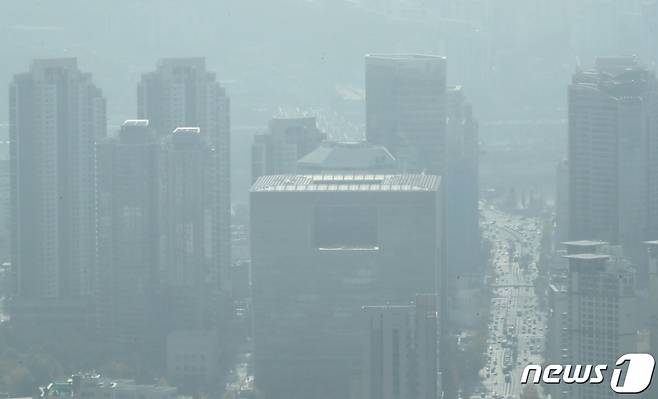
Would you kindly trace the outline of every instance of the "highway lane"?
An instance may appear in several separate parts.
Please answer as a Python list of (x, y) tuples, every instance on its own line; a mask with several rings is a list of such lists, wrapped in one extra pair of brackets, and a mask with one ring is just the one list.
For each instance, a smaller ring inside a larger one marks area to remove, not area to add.
[(486, 398), (518, 399), (523, 388), (519, 382), (523, 368), (529, 363), (541, 363), (543, 350), (546, 318), (539, 310), (534, 284), (537, 274), (536, 263), (539, 258), (541, 234), (541, 222), (536, 219), (510, 215), (486, 206), (483, 210), (484, 234), (493, 241), (491, 270), (489, 270), (491, 294), (491, 311), (490, 315), (486, 366), (479, 373), (488, 392)]

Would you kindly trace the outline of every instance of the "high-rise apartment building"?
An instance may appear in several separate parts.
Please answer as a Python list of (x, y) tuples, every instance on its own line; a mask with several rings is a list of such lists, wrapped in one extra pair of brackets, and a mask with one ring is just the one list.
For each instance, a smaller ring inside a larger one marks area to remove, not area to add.
[(570, 223), (569, 236), (571, 240), (599, 239), (622, 245), (631, 254), (643, 251), (641, 242), (655, 236), (658, 219), (658, 175), (655, 171), (658, 164), (658, 83), (654, 73), (642, 67), (634, 57), (609, 57), (597, 59), (595, 67), (590, 70), (576, 71), (569, 89), (569, 138), (568, 142), (569, 182), (569, 215)]
[(159, 279), (162, 309), (166, 316), (162, 317), (164, 331), (191, 329), (213, 328), (218, 319), (210, 314), (218, 310), (213, 304), (217, 297), (217, 282), (220, 277), (217, 270), (216, 247), (219, 241), (215, 239), (214, 214), (217, 193), (212, 182), (216, 182), (215, 157), (213, 147), (205, 141), (199, 127), (179, 127), (162, 140), (159, 170), (160, 180), (159, 245), (160, 271)]
[(254, 136), (252, 147), (252, 182), (255, 182), (257, 178), (264, 175), (287, 174), (296, 174), (298, 160), (317, 148), (326, 136), (317, 126), (315, 117), (275, 117), (270, 120), (268, 132)]
[(406, 54), (371, 54), (365, 56), (366, 104), (366, 137), (369, 142), (385, 146), (394, 156), (405, 171), (423, 171), (444, 176), (446, 143), (446, 58), (441, 56)]
[(76, 319), (85, 314), (84, 305), (93, 293), (95, 241), (94, 226), (94, 141), (106, 136), (105, 100), (100, 90), (92, 82), (91, 75), (80, 71), (74, 58), (59, 59), (38, 59), (33, 62), (29, 72), (16, 75), (10, 86), (9, 116), (10, 120), (11, 226), (11, 260), (14, 285), (13, 318), (17, 321), (34, 316), (38, 320), (61, 317), (59, 310)]
[(440, 381), (438, 381), (437, 310), (436, 306), (437, 300), (436, 295), (417, 295), (414, 303), (410, 305), (395, 305), (363, 306), (363, 313), (365, 329), (363, 394), (360, 398), (369, 399), (419, 398), (428, 399), (436, 399), (440, 397)]
[(230, 102), (224, 90), (217, 81), (214, 73), (207, 72), (204, 58), (170, 58), (159, 60), (156, 71), (144, 74), (138, 88), (138, 118), (149, 120), (151, 125), (161, 137), (167, 136), (175, 129), (182, 126), (200, 127), (200, 134), (204, 141), (214, 149), (215, 164), (212, 169), (216, 170), (215, 181), (211, 186), (216, 191), (215, 218), (212, 229), (216, 230), (215, 239), (217, 243), (212, 245), (217, 263), (220, 286), (227, 291), (230, 287), (229, 275), (230, 265), (230, 225), (231, 221), (230, 196)]
[(279, 175), (260, 177), (251, 188), (251, 235), (255, 360), (255, 383), (267, 398), (337, 398), (362, 397), (363, 366), (361, 362), (363, 326), (362, 306), (386, 303), (405, 303), (418, 292), (438, 293), (440, 275), (442, 231), (440, 179), (433, 175)]
[[(570, 254), (564, 256), (569, 261), (569, 276), (566, 289), (569, 339), (568, 364), (614, 364), (621, 355), (634, 352), (636, 345), (637, 322), (636, 318), (635, 271), (622, 259), (599, 253), (572, 251), (567, 250)], [(577, 384), (572, 386), (568, 398), (581, 399), (615, 398), (617, 394), (606, 384)]]
[(158, 157), (159, 147), (155, 131), (149, 127), (149, 120), (126, 120), (122, 126), (117, 136), (108, 138), (97, 145), (97, 213), (98, 249), (98, 327), (100, 335), (116, 345), (141, 347), (147, 343), (148, 329), (152, 322), (149, 318), (153, 313), (152, 305), (159, 273), (158, 258), (159, 217), (158, 212)]

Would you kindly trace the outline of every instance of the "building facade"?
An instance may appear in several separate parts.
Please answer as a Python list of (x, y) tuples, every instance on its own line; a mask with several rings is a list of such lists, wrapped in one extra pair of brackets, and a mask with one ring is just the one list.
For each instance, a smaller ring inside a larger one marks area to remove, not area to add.
[(362, 397), (363, 376), (362, 351), (362, 306), (383, 303), (404, 303), (417, 292), (437, 293), (439, 288), (442, 221), (439, 177), (431, 175), (278, 175), (260, 177), (251, 188), (251, 235), (255, 362), (255, 384), (267, 398), (308, 398)]
[[(593, 365), (602, 364), (614, 364), (621, 355), (635, 352), (637, 338), (637, 331), (635, 285), (635, 271), (621, 259), (592, 251), (569, 251), (565, 257), (569, 263), (569, 275), (567, 287), (568, 342), (569, 346), (567, 351), (569, 364)], [(617, 394), (611, 390), (608, 384), (583, 384), (571, 386), (567, 398), (585, 399), (615, 398)]]
[(443, 176), (445, 171), (446, 131), (446, 58), (441, 56), (405, 54), (369, 54), (365, 58), (366, 102), (366, 137), (369, 142), (385, 146), (398, 161), (405, 171), (422, 171)]
[(452, 86), (447, 89), (447, 117), (445, 185), (446, 189), (446, 261), (448, 277), (447, 287), (453, 290), (454, 301), (450, 305), (455, 310), (451, 314), (451, 319), (460, 325), (474, 326), (479, 321), (469, 316), (477, 314), (477, 309), (467, 307), (470, 299), (477, 295), (484, 283), (482, 262), (480, 258), (480, 249), (481, 241), (479, 223), (479, 163), (478, 124), (472, 112), (472, 107), (467, 101), (461, 86)]
[(212, 246), (217, 260), (218, 283), (223, 290), (230, 290), (230, 225), (231, 221), (230, 166), (230, 101), (224, 89), (217, 81), (215, 74), (207, 71), (204, 58), (168, 58), (159, 60), (156, 71), (144, 74), (138, 88), (138, 118), (149, 120), (151, 125), (161, 137), (169, 136), (176, 128), (186, 126), (199, 127), (201, 138), (214, 149), (215, 182), (211, 185), (216, 192), (217, 199), (215, 204), (213, 228), (216, 232), (214, 236), (217, 243)]
[(251, 169), (253, 183), (259, 177), (265, 175), (296, 173), (298, 160), (317, 148), (327, 136), (317, 128), (316, 117), (277, 117), (270, 120), (268, 132), (255, 136), (251, 151), (252, 157)]
[(202, 137), (201, 129), (197, 127), (179, 127), (162, 140), (159, 170), (160, 187), (159, 238), (159, 282), (162, 331), (215, 328), (219, 318), (213, 314), (218, 310), (216, 302), (219, 297), (217, 281), (221, 278), (217, 269), (216, 247), (219, 241), (215, 238), (214, 213), (217, 199), (213, 184), (216, 180), (215, 159), (214, 149)]
[(568, 91), (569, 103), (568, 147), (569, 201), (569, 240), (598, 239), (621, 245), (631, 254), (644, 253), (641, 243), (655, 235), (658, 213), (656, 196), (658, 192), (656, 167), (658, 163), (658, 84), (654, 73), (641, 66), (634, 57), (610, 57), (597, 59), (594, 69), (575, 72)]
[(365, 329), (363, 394), (361, 397), (367, 399), (421, 398), (426, 399), (436, 399), (440, 397), (440, 382), (438, 378), (438, 340), (436, 295), (417, 295), (413, 305), (395, 305), (363, 306), (363, 314)]
[(94, 85), (89, 74), (80, 71), (74, 58), (60, 59), (38, 59), (33, 62), (29, 72), (16, 75), (10, 86), (9, 116), (10, 120), (11, 257), (13, 285), (12, 318), (16, 321), (23, 319), (43, 320), (64, 317), (79, 321), (88, 310), (87, 306), (94, 290), (94, 255), (95, 251), (94, 214), (94, 142), (106, 135), (105, 101), (100, 90)]
[(158, 246), (159, 224), (158, 159), (159, 147), (155, 131), (149, 125), (149, 120), (126, 120), (117, 135), (97, 144), (97, 211), (99, 290), (98, 303), (98, 330), (108, 341), (120, 346), (144, 347), (148, 340), (148, 329), (151, 324), (152, 302), (158, 279)]

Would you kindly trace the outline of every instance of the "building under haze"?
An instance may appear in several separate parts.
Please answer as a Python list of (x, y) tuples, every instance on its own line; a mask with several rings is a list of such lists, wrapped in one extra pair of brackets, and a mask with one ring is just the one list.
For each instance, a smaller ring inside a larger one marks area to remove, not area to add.
[(362, 398), (364, 371), (361, 354), (363, 350), (363, 306), (390, 303), (405, 303), (418, 292), (437, 293), (439, 284), (442, 223), (441, 216), (440, 179), (433, 175), (281, 175), (260, 177), (251, 188), (251, 232), (255, 383), (267, 398)]
[(216, 79), (215, 74), (207, 71), (204, 58), (169, 58), (158, 61), (156, 71), (144, 74), (138, 88), (138, 118), (149, 120), (151, 125), (161, 137), (167, 136), (175, 129), (182, 126), (200, 127), (200, 134), (204, 141), (214, 149), (214, 159), (215, 181), (212, 185), (218, 196), (215, 204), (213, 227), (217, 243), (212, 245), (218, 263), (220, 284), (223, 289), (229, 289), (230, 249), (230, 225), (231, 221), (230, 194), (230, 101), (225, 92)]
[(259, 177), (265, 175), (284, 174), (295, 173), (297, 169), (297, 161), (318, 147), (327, 136), (317, 128), (316, 117), (275, 117), (270, 120), (268, 133), (255, 135), (251, 150), (251, 165), (252, 183)]
[(461, 86), (448, 87), (447, 98), (446, 167), (444, 178), (446, 189), (446, 248), (448, 281), (447, 286), (455, 289), (455, 294), (464, 296), (456, 299), (453, 305), (457, 307), (451, 315), (467, 323), (475, 323), (474, 319), (468, 320), (470, 316), (477, 315), (477, 309), (470, 309), (461, 307), (479, 291), (484, 282), (483, 266), (480, 257), (479, 200), (479, 163), (478, 124), (473, 115), (472, 106), (467, 102)]
[(297, 172), (305, 174), (392, 174), (399, 172), (398, 162), (386, 148), (380, 145), (374, 145), (365, 141), (336, 142), (330, 141), (325, 141), (314, 150), (303, 157), (297, 163)]
[[(648, 265), (647, 269), (648, 273), (648, 306), (645, 308), (648, 312), (648, 316), (644, 320), (649, 331), (649, 346), (650, 352), (654, 357), (658, 357), (658, 241), (647, 241), (645, 243), (648, 254)], [(658, 396), (658, 387), (654, 384), (649, 387), (649, 392), (654, 397)]]
[(93, 291), (95, 246), (94, 237), (94, 141), (106, 136), (105, 100), (100, 90), (92, 82), (91, 75), (80, 71), (74, 58), (38, 59), (33, 62), (28, 72), (16, 75), (10, 86), (9, 116), (10, 120), (11, 226), (11, 259), (14, 284), (12, 317), (16, 322), (32, 317), (40, 322), (49, 319), (79, 322), (87, 313), (87, 306)]
[(365, 339), (363, 363), (363, 399), (387, 399), (402, 398), (435, 399), (440, 398), (440, 383), (438, 379), (437, 312), (437, 295), (416, 295), (414, 304), (408, 305), (363, 306), (363, 316), (365, 327)]
[(556, 167), (556, 184), (555, 207), (555, 242), (566, 242), (569, 238), (569, 171), (569, 166), (568, 161), (564, 160), (558, 163)]
[(217, 232), (214, 228), (214, 212), (218, 194), (213, 183), (216, 181), (215, 158), (213, 147), (202, 138), (201, 128), (196, 127), (179, 127), (162, 140), (159, 170), (159, 221), (160, 297), (162, 331), (205, 329), (214, 329), (218, 320), (215, 313), (219, 311), (217, 304), (219, 272), (216, 266), (218, 262), (216, 246), (220, 243), (215, 237)]
[(382, 145), (390, 151), (405, 171), (423, 171), (444, 176), (446, 141), (446, 58), (441, 56), (406, 54), (370, 54), (365, 56), (366, 105), (366, 139), (373, 144)]
[[(568, 323), (568, 350), (566, 351), (568, 364), (594, 365), (601, 364), (613, 365), (622, 354), (635, 353), (637, 325), (635, 281), (635, 270), (620, 258), (595, 252), (603, 243), (580, 241), (566, 244), (568, 254), (564, 256), (569, 261), (569, 274), (566, 287)], [(606, 384), (571, 385), (571, 391), (566, 397), (572, 399), (589, 399), (616, 398), (617, 394)], [(568, 391), (568, 387), (561, 387), (564, 391)]]
[(569, 183), (569, 236), (571, 240), (598, 239), (620, 244), (631, 253), (643, 252), (642, 241), (657, 236), (658, 218), (658, 108), (658, 83), (653, 72), (641, 66), (634, 57), (608, 57), (597, 59), (594, 69), (576, 71), (569, 89), (569, 137), (568, 141)]
[(158, 243), (159, 230), (158, 199), (158, 157), (159, 147), (155, 131), (149, 125), (149, 120), (126, 120), (122, 126), (117, 136), (105, 139), (97, 145), (97, 211), (99, 292), (98, 309), (98, 325), (100, 336), (120, 347), (142, 348), (146, 344), (151, 342), (149, 328), (152, 324), (152, 302), (158, 279)]

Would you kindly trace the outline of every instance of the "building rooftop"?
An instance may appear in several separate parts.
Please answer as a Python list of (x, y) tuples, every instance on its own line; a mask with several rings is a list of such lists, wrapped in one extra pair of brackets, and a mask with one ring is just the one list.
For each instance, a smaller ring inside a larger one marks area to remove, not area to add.
[(371, 144), (364, 141), (357, 141), (353, 142), (324, 142), (317, 148), (302, 158), (298, 162), (298, 167), (303, 170), (308, 171), (335, 171), (339, 170), (352, 171), (374, 171), (384, 169), (389, 169), (392, 173), (397, 166), (396, 159), (384, 146)]
[(373, 311), (394, 310), (412, 310), (416, 308), (413, 304), (405, 305), (392, 305), (388, 304), (386, 305), (367, 305), (360, 307), (364, 311)]
[(572, 241), (562, 242), (563, 245), (568, 246), (581, 247), (598, 246), (602, 246), (607, 244), (607, 243), (603, 241), (585, 240), (575, 240), (577, 241)]
[(369, 60), (401, 61), (411, 61), (426, 60), (445, 61), (446, 57), (445, 56), (426, 54), (399, 53), (398, 53), (377, 53), (373, 54), (366, 54), (366, 59)]
[(177, 127), (173, 132), (173, 134), (200, 134), (200, 128), (198, 127)]
[(251, 192), (302, 192), (325, 191), (358, 192), (368, 191), (393, 192), (428, 192), (437, 191), (440, 183), (440, 177), (435, 175), (411, 174), (394, 175), (376, 174), (336, 174), (332, 175), (268, 175), (259, 177), (251, 188)]
[(122, 123), (122, 127), (148, 127), (149, 125), (149, 120), (145, 119), (141, 119), (139, 120), (125, 120), (123, 124)]
[(585, 253), (581, 254), (577, 254), (565, 255), (561, 257), (568, 259), (587, 260), (605, 260), (610, 259), (609, 255), (600, 254)]

